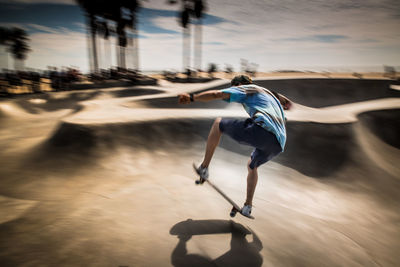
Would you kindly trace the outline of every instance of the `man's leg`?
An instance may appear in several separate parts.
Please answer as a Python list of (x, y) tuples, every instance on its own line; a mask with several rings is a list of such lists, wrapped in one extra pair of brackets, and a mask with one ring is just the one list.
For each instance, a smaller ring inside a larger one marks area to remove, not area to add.
[(202, 163), (201, 166), (205, 168), (209, 166), (211, 160), (215, 150), (219, 143), (222, 133), (220, 130), (219, 125), (221, 121), (221, 118), (217, 118), (214, 122), (211, 129), (208, 137), (205, 155)]
[(258, 179), (258, 176), (257, 167), (253, 168), (255, 169), (251, 169), (249, 165), (250, 165), (251, 160), (250, 159), (247, 165), (248, 170), (247, 183), (247, 192), (245, 205), (249, 205), (252, 206), (252, 202), (254, 194)]

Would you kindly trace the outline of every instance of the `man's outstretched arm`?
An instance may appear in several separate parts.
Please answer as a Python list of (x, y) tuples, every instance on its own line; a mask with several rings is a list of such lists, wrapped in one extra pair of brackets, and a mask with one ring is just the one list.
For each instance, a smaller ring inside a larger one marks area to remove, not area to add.
[(188, 93), (180, 94), (178, 96), (178, 100), (180, 104), (188, 104), (191, 102), (199, 101), (204, 102), (221, 99), (229, 99), (230, 95), (219, 90), (209, 90), (207, 91), (195, 94), (186, 94)]

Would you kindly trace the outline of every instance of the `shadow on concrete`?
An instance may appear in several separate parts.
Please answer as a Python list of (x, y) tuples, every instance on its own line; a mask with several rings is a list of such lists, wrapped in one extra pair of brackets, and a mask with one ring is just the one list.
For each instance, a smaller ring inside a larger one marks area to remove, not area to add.
[[(259, 253), (263, 247), (261, 241), (255, 233), (242, 225), (231, 220), (196, 220), (188, 219), (188, 220), (177, 223), (170, 230), (170, 234), (177, 236), (179, 240), (177, 245), (173, 251), (171, 257), (171, 264), (177, 267), (182, 266), (248, 266), (250, 267), (261, 266), (263, 261), (261, 254)], [(187, 248), (187, 242), (195, 235), (227, 234), (225, 233), (231, 233), (230, 250), (215, 259), (210, 259), (209, 257), (197, 254), (189, 254)], [(245, 235), (252, 235), (252, 242), (248, 242)]]
[(367, 79), (363, 80), (355, 79), (288, 79), (284, 80), (262, 80), (254, 82), (259, 85), (285, 95), (297, 103), (316, 108), (353, 103), (357, 102), (392, 97), (400, 97), (400, 92), (390, 89), (390, 85), (394, 82), (390, 80), (381, 80)]
[[(87, 159), (112, 152), (120, 146), (151, 150), (161, 148), (173, 151), (186, 151), (197, 144), (205, 144), (210, 129), (214, 120), (212, 117), (202, 119), (172, 119), (160, 120), (156, 122), (142, 122), (96, 125), (81, 125), (64, 122), (43, 145), (40, 150), (47, 155), (67, 155), (81, 159), (83, 155)], [(287, 125), (288, 138), (285, 151), (272, 160), (294, 169), (308, 176), (318, 178), (328, 177), (342, 168), (351, 158), (354, 153), (358, 153), (359, 148), (355, 139), (352, 123), (342, 124), (331, 124), (289, 121)], [(223, 135), (219, 146), (229, 151), (250, 157), (253, 147), (238, 144), (231, 138)]]
[(320, 178), (328, 177), (342, 168), (346, 164), (348, 164), (352, 156), (358, 152), (359, 148), (355, 140), (352, 123), (334, 124), (329, 124), (309, 122), (295, 122), (288, 122), (286, 126), (287, 132), (287, 141), (285, 151), (276, 157), (273, 161), (295, 169), (304, 174), (311, 177)]
[[(141, 121), (136, 122), (90, 125), (83, 125), (64, 122), (55, 131), (51, 137), (45, 141), (37, 151), (41, 151), (43, 155), (36, 155), (32, 158), (71, 158), (71, 162), (81, 162), (83, 157), (86, 163), (95, 158), (111, 153), (121, 146), (147, 150), (164, 149), (171, 151), (189, 151), (197, 145), (204, 146), (214, 118), (188, 119), (176, 118), (145, 122)], [(357, 135), (354, 129), (354, 123), (324, 123), (293, 121), (288, 121), (286, 125), (287, 131), (287, 139), (285, 151), (272, 160), (308, 176), (321, 179), (331, 177), (347, 166), (351, 165), (365, 153), (360, 146)], [(398, 109), (388, 111), (377, 111), (360, 114), (359, 117), (368, 130), (375, 134), (392, 146), (398, 147), (398, 130), (400, 126), (398, 118), (399, 113)], [(250, 157), (253, 148), (248, 146), (238, 144), (232, 139), (224, 135), (221, 139), (220, 147), (229, 151)]]
[(381, 110), (366, 112), (358, 115), (358, 118), (362, 125), (378, 137), (387, 144), (395, 147), (400, 149), (400, 141), (399, 137), (400, 129), (400, 109), (392, 109), (388, 110)]
[[(294, 169), (307, 176), (322, 179), (330, 176), (334, 173), (340, 171), (342, 167), (350, 161), (353, 154), (358, 152), (359, 149), (355, 140), (352, 123), (336, 124), (329, 124), (309, 122), (304, 122), (290, 121), (286, 124), (287, 134), (287, 140), (284, 152), (280, 154), (271, 161), (273, 161)], [(229, 137), (223, 135), (221, 139), (220, 146), (226, 150), (250, 157), (253, 148), (251, 147), (239, 144)]]
[[(77, 111), (81, 110), (80, 102), (87, 101), (93, 99), (102, 93), (99, 91), (95, 91), (93, 92), (83, 92), (65, 93), (65, 96), (57, 98), (57, 94), (44, 94), (32, 96), (29, 96), (29, 98), (19, 99), (16, 103), (22, 108), (28, 112), (32, 114), (38, 114), (44, 111), (49, 112), (56, 111), (64, 109), (71, 109)], [(43, 103), (33, 103), (29, 101), (34, 99), (43, 100)]]
[(129, 97), (146, 95), (150, 95), (162, 93), (165, 91), (154, 89), (149, 89), (131, 88), (127, 88), (125, 89), (112, 91), (111, 93), (116, 97)]

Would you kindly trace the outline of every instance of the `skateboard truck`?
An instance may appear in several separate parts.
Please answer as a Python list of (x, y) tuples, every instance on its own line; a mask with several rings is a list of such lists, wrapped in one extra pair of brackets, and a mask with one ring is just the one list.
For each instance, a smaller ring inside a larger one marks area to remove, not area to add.
[(230, 217), (233, 217), (231, 218), (235, 217), (238, 211), (235, 207), (232, 207), (232, 209), (230, 213)]
[(195, 181), (196, 185), (199, 185), (204, 183), (207, 179), (203, 179), (201, 178)]

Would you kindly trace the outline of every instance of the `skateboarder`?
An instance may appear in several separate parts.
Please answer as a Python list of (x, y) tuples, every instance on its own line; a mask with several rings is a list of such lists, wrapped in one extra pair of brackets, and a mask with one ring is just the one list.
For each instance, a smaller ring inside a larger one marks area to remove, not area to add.
[(219, 142), (222, 133), (226, 134), (240, 143), (255, 147), (248, 162), (247, 191), (246, 200), (241, 211), (242, 215), (251, 215), (252, 202), (258, 178), (257, 168), (273, 158), (284, 150), (286, 139), (285, 117), (283, 109), (287, 110), (291, 108), (292, 104), (290, 100), (283, 96), (274, 92), (253, 84), (251, 78), (245, 75), (240, 75), (233, 78), (231, 82), (231, 87), (223, 90), (210, 90), (196, 94), (181, 94), (177, 97), (180, 104), (187, 104), (198, 101), (223, 100), (230, 102), (236, 102), (241, 103), (250, 117), (246, 119), (237, 119), (217, 118), (214, 122), (209, 134), (206, 147), (205, 155), (202, 163), (196, 170), (203, 182), (208, 178), (208, 168), (214, 152)]

